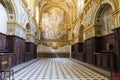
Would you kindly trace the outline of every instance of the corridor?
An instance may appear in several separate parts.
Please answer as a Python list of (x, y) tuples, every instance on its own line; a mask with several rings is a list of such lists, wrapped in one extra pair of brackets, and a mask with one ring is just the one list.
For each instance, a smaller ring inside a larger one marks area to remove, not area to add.
[(33, 63), (26, 67), (21, 70), (20, 70), (16, 72), (15, 73), (14, 78), (15, 76), (15, 80), (109, 80), (108, 78), (101, 75), (83, 66), (78, 63), (77, 63), (72, 60), (68, 58), (42, 58), (40, 59), (39, 59)]

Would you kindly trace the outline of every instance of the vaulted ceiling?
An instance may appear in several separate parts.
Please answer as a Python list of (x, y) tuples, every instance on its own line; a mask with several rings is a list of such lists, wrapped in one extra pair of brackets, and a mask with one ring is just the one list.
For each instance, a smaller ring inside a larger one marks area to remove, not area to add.
[(69, 42), (71, 33), (70, 29), (71, 30), (73, 26), (73, 24), (76, 20), (82, 11), (83, 4), (84, 0), (23, 0), (27, 3), (28, 9), (29, 9), (31, 13), (30, 14), (37, 19), (36, 20), (36, 21), (38, 25), (39, 30), (40, 28), (40, 33), (41, 43), (42, 43), (48, 46), (52, 46), (52, 45), (53, 41), (56, 45), (53, 46), (54, 47), (59, 46), (57, 45), (62, 46), (63, 46), (67, 44), (69, 44)]
[(75, 16), (79, 15), (80, 10), (81, 12), (81, 7), (83, 7), (84, 2), (83, 4), (84, 0), (24, 0), (22, 1), (26, 1), (30, 10), (31, 10), (31, 14), (34, 16), (36, 16), (36, 9), (38, 6), (40, 15), (41, 13), (41, 11), (49, 7), (55, 6), (53, 7), (59, 7), (63, 9), (64, 9), (67, 14), (68, 16), (69, 14), (70, 19), (74, 21), (75, 17)]

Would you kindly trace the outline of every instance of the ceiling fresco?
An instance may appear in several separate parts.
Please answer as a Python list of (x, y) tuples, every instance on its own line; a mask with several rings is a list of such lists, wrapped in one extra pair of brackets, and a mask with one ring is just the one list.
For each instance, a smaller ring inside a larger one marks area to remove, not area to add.
[(77, 22), (81, 22), (76, 18), (79, 18), (79, 15), (82, 10), (81, 11), (82, 7), (80, 6), (83, 6), (83, 1), (85, 0), (25, 0), (23, 1), (27, 1), (29, 8), (32, 13), (32, 15), (36, 18), (38, 29), (38, 33), (37, 31), (39, 38), (40, 39), (36, 40), (39, 44), (41, 44), (45, 45), (54, 49), (56, 49), (60, 47), (64, 47), (63, 46), (71, 44), (74, 41), (73, 38), (72, 34), (74, 29), (73, 25), (74, 26)]
[(42, 16), (42, 27), (41, 36), (42, 34), (41, 39), (44, 40), (68, 40), (68, 29), (67, 31), (68, 20), (64, 10), (58, 7), (52, 7), (48, 8), (48, 9), (43, 11)]

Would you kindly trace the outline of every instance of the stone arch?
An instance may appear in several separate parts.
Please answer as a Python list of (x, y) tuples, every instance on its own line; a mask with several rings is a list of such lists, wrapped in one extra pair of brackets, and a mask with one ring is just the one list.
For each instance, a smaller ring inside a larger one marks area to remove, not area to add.
[(112, 4), (106, 2), (102, 2), (98, 9), (97, 9), (96, 13), (94, 17), (94, 23), (95, 27), (94, 25), (95, 29), (95, 32), (97, 36), (105, 35), (108, 34), (112, 33), (112, 29), (113, 29), (115, 25), (114, 24), (114, 19), (112, 13), (115, 9), (116, 8), (112, 6), (114, 5), (110, 5)]
[(95, 14), (93, 17), (93, 24), (95, 24), (96, 17), (98, 13), (99, 13), (102, 6), (106, 4), (108, 4), (112, 7), (113, 11), (117, 10), (119, 6), (118, 5), (118, 1), (116, 0), (113, 1), (105, 0), (103, 1), (96, 7)]
[[(79, 41), (82, 42), (83, 40), (84, 29), (84, 25), (78, 22), (74, 27), (72, 33), (72, 38), (75, 38)], [(75, 37), (73, 37), (73, 36), (74, 36)], [(77, 37), (78, 38), (76, 38), (76, 37)]]
[(115, 3), (109, 0), (105, 0), (101, 2), (101, 6), (102, 5), (108, 4), (112, 7), (113, 11), (117, 9), (116, 8)]
[(16, 18), (15, 14), (15, 10), (11, 0), (0, 0), (0, 3), (6, 8), (8, 15), (8, 20), (15, 20)]

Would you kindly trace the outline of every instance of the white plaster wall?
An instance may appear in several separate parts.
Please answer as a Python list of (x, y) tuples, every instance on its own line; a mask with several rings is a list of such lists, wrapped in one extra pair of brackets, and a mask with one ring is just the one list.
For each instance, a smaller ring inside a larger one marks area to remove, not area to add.
[(24, 39), (26, 38), (25, 30), (24, 29), (20, 27), (16, 27), (16, 35)]
[(67, 46), (60, 47), (57, 49), (53, 49), (50, 47), (48, 47), (44, 45), (38, 45), (37, 48), (37, 52), (40, 53), (70, 53), (70, 45), (65, 45)]
[(17, 16), (16, 15), (17, 19), (17, 22), (23, 25), (25, 29), (25, 26), (28, 21), (28, 13), (26, 12), (22, 2), (22, 0), (13, 0), (15, 5)]
[(0, 3), (0, 32), (6, 34), (7, 27), (7, 23), (8, 19), (7, 12), (3, 5)]

